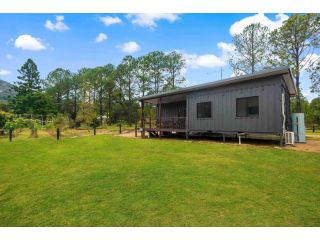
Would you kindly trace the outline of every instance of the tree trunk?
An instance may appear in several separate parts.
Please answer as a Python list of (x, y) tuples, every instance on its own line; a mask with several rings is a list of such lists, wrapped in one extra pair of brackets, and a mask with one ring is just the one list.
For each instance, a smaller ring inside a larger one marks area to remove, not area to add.
[(61, 112), (61, 96), (59, 92), (58, 91), (57, 98), (58, 111)]
[(76, 92), (75, 90), (74, 103), (74, 122), (76, 120), (77, 110), (77, 101)]
[(298, 92), (296, 99), (296, 109), (297, 113), (301, 113), (301, 108), (300, 89), (299, 73), (298, 71), (296, 78), (296, 82), (297, 94)]
[[(297, 96), (296, 99), (296, 109), (297, 113), (301, 113), (301, 109), (300, 94), (300, 72), (299, 53), (299, 48), (296, 44), (295, 50), (294, 56), (295, 58), (296, 72), (297, 70), (296, 79)], [(297, 31), (295, 31), (295, 36), (294, 34), (295, 40), (295, 41), (297, 44)]]
[(142, 86), (142, 95), (144, 98), (145, 94), (145, 82), (143, 79)]
[(172, 87), (174, 90), (175, 86), (175, 71), (176, 70), (172, 69)]
[(111, 124), (111, 94), (109, 90), (108, 95), (109, 95), (108, 98), (108, 112), (109, 116), (108, 117), (108, 122), (110, 126)]
[(254, 34), (252, 31), (251, 36), (251, 51), (252, 57), (251, 61), (252, 59), (251, 68), (251, 73), (254, 73), (255, 71), (255, 60), (254, 49), (253, 51), (254, 47)]
[(141, 138), (144, 138), (145, 136), (145, 122), (144, 107), (144, 101), (141, 101)]
[(135, 121), (135, 137), (137, 137), (137, 118)]
[(102, 122), (103, 110), (102, 95), (102, 89), (100, 89), (99, 98), (99, 105), (100, 119), (100, 126), (102, 126)]

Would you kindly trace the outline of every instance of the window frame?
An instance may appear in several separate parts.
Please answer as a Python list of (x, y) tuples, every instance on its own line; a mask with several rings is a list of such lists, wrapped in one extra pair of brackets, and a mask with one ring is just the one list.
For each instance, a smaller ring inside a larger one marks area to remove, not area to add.
[[(197, 119), (212, 119), (212, 102), (210, 101), (206, 101), (202, 102), (197, 102), (196, 105), (196, 113)], [(199, 117), (199, 105), (202, 104), (207, 104), (209, 103), (210, 105), (210, 109), (209, 107), (210, 111), (210, 116), (208, 117)]]
[[(236, 118), (258, 118), (260, 113), (260, 107), (259, 96), (248, 96), (250, 97), (246, 97), (236, 98)], [(249, 114), (249, 99), (251, 99), (252, 98), (257, 98), (257, 114)], [(246, 112), (245, 116), (239, 116), (238, 103), (238, 101), (243, 100), (245, 99), (245, 112)]]

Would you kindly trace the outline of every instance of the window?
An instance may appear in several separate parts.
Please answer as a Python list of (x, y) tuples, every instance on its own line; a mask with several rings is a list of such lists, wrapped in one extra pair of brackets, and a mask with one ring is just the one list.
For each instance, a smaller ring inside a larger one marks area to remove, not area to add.
[(245, 117), (258, 116), (259, 114), (259, 99), (258, 95), (253, 97), (237, 98), (236, 101), (236, 116), (239, 117)]
[(197, 118), (211, 118), (211, 102), (199, 102), (201, 103), (197, 103)]

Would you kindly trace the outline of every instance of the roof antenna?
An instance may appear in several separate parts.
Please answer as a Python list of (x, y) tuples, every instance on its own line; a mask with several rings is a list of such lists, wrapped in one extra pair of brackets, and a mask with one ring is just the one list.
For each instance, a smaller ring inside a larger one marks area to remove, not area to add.
[(223, 70), (221, 66), (221, 68), (221, 81), (222, 79)]

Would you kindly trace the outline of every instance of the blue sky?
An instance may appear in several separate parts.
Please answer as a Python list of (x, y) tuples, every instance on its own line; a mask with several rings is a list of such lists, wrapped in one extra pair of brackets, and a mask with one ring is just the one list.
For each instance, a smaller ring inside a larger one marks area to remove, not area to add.
[[(242, 30), (244, 26), (253, 22), (260, 22), (272, 29), (278, 27), (289, 16), (285, 14), (130, 14), (0, 14), (0, 27), (2, 31), (0, 38), (0, 78), (10, 82), (16, 81), (17, 71), (27, 58), (32, 58), (36, 63), (43, 79), (49, 72), (58, 67), (66, 68), (75, 71), (82, 67), (93, 67), (110, 63), (118, 64), (124, 56), (130, 54), (136, 57), (155, 50), (169, 51), (178, 50), (185, 56), (188, 64), (185, 74), (187, 79), (186, 85), (192, 85), (220, 79), (221, 67), (223, 72), (223, 78), (231, 77), (232, 73), (227, 60), (232, 48), (232, 35)], [(309, 99), (316, 97), (309, 92), (310, 81), (304, 73), (302, 79), (303, 94)]]

